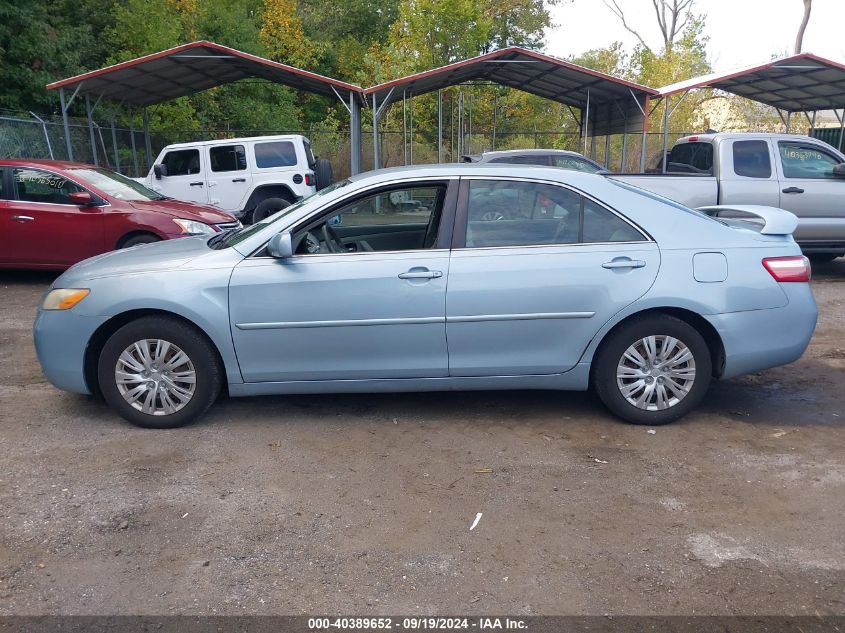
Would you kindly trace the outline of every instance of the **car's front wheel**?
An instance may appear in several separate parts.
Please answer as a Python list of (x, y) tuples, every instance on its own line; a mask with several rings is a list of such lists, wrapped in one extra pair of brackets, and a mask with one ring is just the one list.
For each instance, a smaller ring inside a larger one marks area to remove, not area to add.
[(711, 355), (704, 339), (698, 331), (686, 322), (668, 315), (661, 314), (643, 317), (624, 324), (614, 331), (602, 345), (595, 360), (593, 376), (593, 386), (600, 399), (614, 414), (631, 423), (646, 425), (660, 425), (669, 423), (685, 415), (701, 401), (710, 383), (712, 367)]
[(191, 326), (176, 319), (164, 316), (149, 316), (133, 321), (119, 329), (106, 341), (99, 358), (98, 375), (100, 389), (107, 403), (127, 420), (136, 425), (148, 428), (174, 428), (190, 423), (207, 410), (219, 394), (222, 381), (222, 373), (215, 351), (205, 337)]

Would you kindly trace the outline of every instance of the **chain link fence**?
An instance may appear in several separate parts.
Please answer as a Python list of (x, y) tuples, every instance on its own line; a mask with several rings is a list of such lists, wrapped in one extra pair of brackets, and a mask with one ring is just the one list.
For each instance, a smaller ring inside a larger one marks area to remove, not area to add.
[[(346, 178), (350, 173), (350, 139), (348, 131), (325, 130), (316, 127), (305, 130), (280, 130), (262, 129), (183, 131), (164, 135), (156, 133), (151, 134), (152, 157), (147, 156), (143, 130), (94, 123), (93, 138), (86, 119), (69, 118), (70, 143), (74, 161), (99, 164), (133, 177), (146, 176), (158, 152), (167, 144), (231, 138), (283, 134), (300, 134), (310, 138), (315, 155), (332, 161), (336, 178)], [(640, 172), (640, 155), (643, 139), (642, 134), (630, 134), (624, 142), (621, 135), (584, 140), (576, 133), (533, 130), (520, 132), (475, 131), (460, 138), (446, 128), (440, 150), (443, 162), (458, 162), (463, 155), (492, 150), (550, 148), (577, 151), (591, 157), (612, 171)], [(60, 116), (0, 112), (0, 158), (50, 158), (63, 161), (69, 159), (63, 123)], [(386, 129), (379, 132), (380, 162), (384, 167), (438, 162), (437, 130), (417, 130), (412, 137), (401, 130)], [(659, 165), (663, 140), (661, 131), (646, 134), (646, 169)], [(373, 169), (373, 131), (365, 129), (362, 135), (362, 170)], [(669, 136), (668, 147), (687, 132), (671, 132)]]

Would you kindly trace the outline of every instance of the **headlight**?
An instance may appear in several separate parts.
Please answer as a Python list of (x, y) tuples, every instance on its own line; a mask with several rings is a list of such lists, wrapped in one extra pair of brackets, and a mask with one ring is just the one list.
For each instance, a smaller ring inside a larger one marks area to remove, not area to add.
[(50, 291), (44, 299), (42, 306), (43, 310), (68, 310), (72, 308), (90, 294), (90, 289), (61, 288)]
[(189, 235), (195, 235), (214, 234), (216, 231), (210, 226), (204, 223), (196, 221), (184, 219), (172, 219), (180, 228), (182, 233)]

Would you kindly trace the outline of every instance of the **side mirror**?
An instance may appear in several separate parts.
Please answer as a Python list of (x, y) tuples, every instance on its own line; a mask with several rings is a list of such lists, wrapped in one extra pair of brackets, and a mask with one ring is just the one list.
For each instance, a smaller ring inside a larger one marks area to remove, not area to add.
[(86, 191), (82, 192), (73, 192), (68, 195), (69, 200), (74, 204), (78, 206), (91, 206), (95, 203), (92, 196), (89, 192)]
[(166, 165), (162, 164), (154, 164), (153, 169), (154, 175), (156, 179), (160, 179), (167, 176), (167, 169)]
[(845, 179), (845, 163), (841, 163), (834, 166), (833, 169), (833, 177), (839, 179)]
[(267, 251), (270, 256), (278, 259), (282, 259), (292, 257), (294, 253), (293, 252), (292, 237), (290, 232), (286, 231), (272, 237), (267, 246)]

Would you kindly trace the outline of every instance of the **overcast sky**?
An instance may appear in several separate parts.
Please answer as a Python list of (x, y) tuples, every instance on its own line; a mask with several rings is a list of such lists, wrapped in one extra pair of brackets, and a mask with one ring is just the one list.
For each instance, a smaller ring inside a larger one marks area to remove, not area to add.
[[(714, 71), (718, 72), (769, 61), (773, 55), (791, 54), (803, 10), (802, 0), (696, 0), (695, 13), (706, 14), (705, 32), (710, 38), (708, 52)], [(637, 39), (627, 31), (601, 0), (564, 0), (562, 4), (551, 9), (555, 27), (547, 33), (547, 51), (552, 55), (564, 58), (595, 48), (605, 47), (615, 41), (622, 41), (629, 53), (637, 43)], [(810, 52), (845, 63), (845, 0), (814, 0), (810, 21), (804, 37), (804, 52)], [(651, 0), (617, 0), (631, 26), (637, 29), (651, 47), (659, 49), (661, 38)]]

